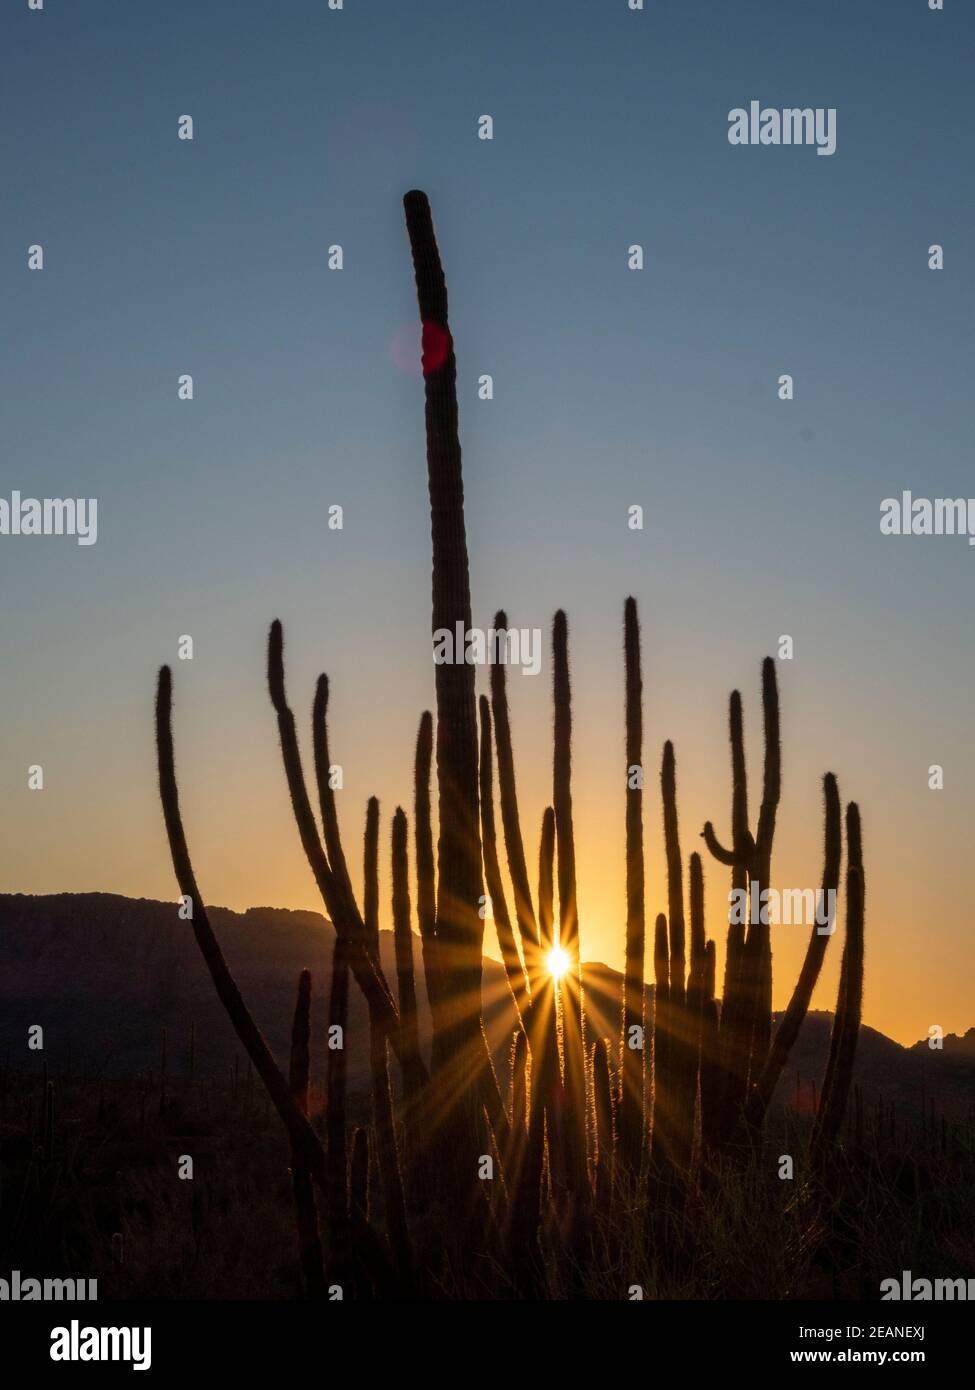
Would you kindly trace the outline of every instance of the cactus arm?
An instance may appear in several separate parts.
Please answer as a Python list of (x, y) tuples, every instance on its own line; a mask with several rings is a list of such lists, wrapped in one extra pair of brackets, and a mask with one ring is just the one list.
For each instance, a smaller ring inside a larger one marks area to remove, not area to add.
[(323, 1188), (326, 1182), (325, 1154), (322, 1145), (295, 1101), (287, 1080), (274, 1060), (261, 1033), (249, 1012), (212, 929), (193, 869), (180, 812), (172, 733), (172, 677), (168, 665), (159, 671), (156, 706), (156, 738), (160, 794), (171, 855), (181, 894), (191, 901), (193, 932), (219, 997), (242, 1044), (247, 1052), (288, 1132), (294, 1151), (302, 1156), (316, 1182)]
[[(507, 859), (515, 897), (515, 910), (531, 988), (544, 972), (544, 962), (541, 956), (538, 928), (533, 907), (519, 813), (506, 680), (506, 669), (503, 663), (497, 662), (492, 666), (490, 677), (492, 710), (498, 765), (499, 795)], [(495, 616), (495, 630), (507, 630), (507, 616), (502, 609)]]
[(374, 795), (367, 800), (366, 818), (363, 845), (364, 872), (363, 905), (363, 921), (367, 946), (380, 969), (379, 906), (379, 844), (380, 810), (378, 799)]
[[(802, 967), (787, 1008), (779, 1023), (766, 1062), (748, 1098), (745, 1117), (750, 1126), (761, 1125), (791, 1050), (806, 1016), (821, 969), (830, 936), (819, 932), (815, 924), (811, 933)], [(829, 892), (835, 893), (839, 884), (841, 853), (841, 809), (836, 777), (829, 772), (823, 779), (825, 838), (822, 884), (823, 902), (829, 902)]]
[[(370, 1069), (375, 1140), (383, 1192), (387, 1228), (398, 1274), (407, 1284), (412, 1276), (412, 1251), (406, 1216), (403, 1184), (390, 1089), (387, 1037), (374, 1010), (370, 1006)], [(379, 921), (378, 851), (380, 810), (377, 798), (368, 799), (363, 844), (363, 870), (364, 874), (363, 915), (365, 945), (378, 965), (380, 954)], [(404, 1073), (408, 1074), (408, 1053), (405, 1030), (400, 1019), (400, 1032), (403, 1051), (402, 1062)]]
[(779, 700), (774, 660), (769, 657), (763, 662), (762, 681), (765, 751), (763, 793), (756, 838), (756, 845), (759, 857), (767, 862), (771, 855), (777, 810), (781, 794), (781, 749)]
[(734, 853), (724, 848), (715, 834), (712, 823), (708, 820), (703, 827), (702, 836), (711, 855), (721, 863), (732, 868), (736, 862)]
[(692, 851), (689, 861), (690, 967), (688, 979), (688, 999), (693, 998), (698, 1009), (704, 997), (707, 960), (704, 901), (703, 867), (700, 855)]
[(432, 1023), (434, 1069), (438, 1066), (443, 1028), (442, 1003), (444, 988), (438, 957), (438, 945), (436, 937), (436, 884), (431, 815), (430, 784), (433, 742), (433, 720), (429, 711), (425, 711), (421, 717), (417, 735), (414, 766), (414, 831), (417, 886), (417, 908), (425, 982)]
[(654, 939), (654, 995), (652, 1073), (652, 1152), (655, 1160), (664, 1159), (667, 1153), (672, 1126), (671, 1103), (671, 1087), (669, 1083), (669, 955), (667, 918), (662, 912), (656, 916)]
[(325, 905), (336, 931), (348, 940), (352, 972), (370, 1007), (383, 1027), (398, 1058), (402, 1062), (398, 1017), (390, 991), (381, 970), (366, 948), (364, 925), (354, 901), (345, 894), (332, 872), (317, 831), (303, 775), (294, 718), (286, 700), (283, 661), (283, 630), (277, 619), (271, 626), (268, 647), (268, 680), (271, 699), (276, 712), (284, 767), (300, 839)]
[(406, 817), (401, 808), (397, 807), (392, 822), (392, 906), (400, 1020), (406, 1056), (403, 1069), (405, 1092), (408, 1101), (414, 1099), (423, 1088), (422, 1074), (418, 1064), (420, 1057), (411, 914), (408, 867), (408, 827)]
[(846, 928), (837, 1006), (831, 1035), (829, 1059), (811, 1145), (814, 1162), (822, 1164), (829, 1146), (835, 1142), (842, 1123), (850, 1091), (862, 1012), (864, 941), (864, 880), (859, 810), (855, 803), (849, 803), (846, 814), (848, 860), (846, 882)]
[(635, 766), (643, 768), (642, 680), (639, 621), (635, 599), (629, 597), (624, 607), (625, 718), (627, 783), (626, 798), (626, 886), (627, 908), (619, 1076), (619, 1145), (622, 1160), (631, 1171), (638, 1169), (644, 1133), (644, 1048), (634, 1049), (629, 1046), (630, 1029), (637, 1027), (645, 1031), (644, 959), (645, 953), (645, 878), (643, 832), (643, 785), (630, 786), (629, 769)]
[(600, 1037), (594, 1041), (592, 1050), (593, 1099), (595, 1146), (595, 1192), (597, 1204), (605, 1211), (610, 1205), (612, 1192), (615, 1143), (613, 1098), (609, 1069), (608, 1050), (605, 1039)]
[(745, 757), (742, 702), (740, 692), (736, 690), (731, 693), (729, 704), (729, 728), (732, 753), (733, 798), (732, 803), (732, 824), (733, 846), (736, 862), (744, 864), (750, 872), (754, 850), (754, 843), (748, 824), (747, 772)]
[(571, 789), (571, 693), (569, 669), (567, 620), (564, 611), (558, 610), (553, 621), (553, 685), (554, 707), (553, 805), (555, 816), (559, 905), (559, 945), (572, 962), (562, 978), (563, 1040), (564, 1069), (569, 1112), (567, 1130), (573, 1135), (569, 1152), (571, 1181), (577, 1194), (588, 1190), (586, 1114), (587, 1106), (585, 1021), (580, 953), (576, 871)]
[(432, 716), (428, 710), (421, 715), (415, 750), (414, 783), (415, 847), (417, 880), (417, 907), (421, 938), (426, 942), (435, 936), (436, 915), (435, 898), (435, 872), (431, 823), (430, 782), (433, 737)]
[(343, 1285), (348, 1276), (350, 1263), (347, 1188), (347, 1168), (348, 1160), (346, 1134), (347, 1054), (344, 1044), (348, 1029), (348, 948), (342, 938), (336, 934), (333, 945), (332, 968), (329, 998), (328, 1026), (341, 1028), (342, 1047), (328, 1047), (326, 1076), (327, 1092), (326, 1129), (327, 1147), (327, 1199), (329, 1246), (329, 1264), (327, 1282)]
[(543, 814), (540, 840), (539, 861), (538, 919), (539, 923), (540, 949), (546, 953), (552, 950), (554, 937), (554, 863), (555, 841), (555, 820), (553, 808), (547, 807)]
[(661, 773), (661, 785), (663, 808), (666, 859), (668, 880), (668, 904), (670, 943), (670, 966), (669, 997), (672, 1003), (683, 1003), (685, 996), (685, 929), (682, 868), (679, 840), (676, 798), (676, 771), (673, 744), (668, 740), (664, 746)]
[(326, 852), (330, 868), (348, 899), (354, 898), (340, 834), (335, 794), (330, 784), (330, 758), (327, 719), (329, 696), (329, 683), (326, 674), (318, 677), (313, 705), (312, 726), (314, 763)]
[(493, 755), (490, 705), (483, 694), (480, 698), (481, 739), (479, 765), (481, 837), (485, 876), (507, 980), (519, 1022), (523, 1026), (531, 1002), (531, 992), (514, 937), (498, 858), (495, 826), (493, 788)]
[[(318, 1217), (311, 1177), (306, 1164), (298, 1153), (292, 1154), (292, 1183), (295, 1206), (297, 1239), (306, 1295), (310, 1298), (322, 1298), (325, 1294), (325, 1280)], [(310, 1063), (310, 1029), (311, 973), (306, 969), (300, 973), (292, 1030), (289, 1070), (289, 1083), (295, 1100), (303, 1114), (307, 1116)]]

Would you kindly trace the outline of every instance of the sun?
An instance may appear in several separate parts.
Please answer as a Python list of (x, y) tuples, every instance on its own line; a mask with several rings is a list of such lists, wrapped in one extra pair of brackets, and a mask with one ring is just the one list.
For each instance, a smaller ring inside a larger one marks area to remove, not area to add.
[(549, 971), (553, 978), (557, 980), (561, 979), (570, 967), (570, 958), (560, 946), (556, 946), (547, 954), (546, 961)]

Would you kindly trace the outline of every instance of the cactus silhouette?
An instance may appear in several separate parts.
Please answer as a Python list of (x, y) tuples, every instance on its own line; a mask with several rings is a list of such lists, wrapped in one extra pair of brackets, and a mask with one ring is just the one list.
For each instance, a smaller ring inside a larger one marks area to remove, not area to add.
[[(814, 988), (819, 976), (830, 934), (820, 930), (818, 923), (812, 930), (805, 958), (790, 1001), (775, 1033), (770, 1052), (749, 1096), (746, 1112), (746, 1120), (753, 1127), (761, 1123), (787, 1059), (807, 1012)], [(841, 822), (840, 801), (836, 778), (830, 773), (823, 778), (825, 817), (825, 842), (821, 897), (822, 910), (817, 915), (825, 916), (828, 904), (838, 888), (841, 856)]]
[(847, 846), (846, 927), (836, 1008), (831, 1035), (829, 1055), (812, 1140), (813, 1161), (822, 1164), (842, 1125), (851, 1086), (862, 1010), (864, 948), (864, 882), (859, 808), (851, 802), (846, 811)]
[(580, 953), (571, 786), (571, 698), (568, 653), (568, 628), (565, 614), (560, 610), (554, 616), (552, 634), (554, 717), (553, 802), (557, 855), (557, 873), (559, 908), (559, 946), (570, 962), (561, 980), (560, 996), (562, 1009), (563, 1063), (566, 1097), (567, 1177), (577, 1197), (588, 1193), (586, 1120), (587, 1100), (585, 1021)]
[[(312, 1181), (307, 1164), (301, 1154), (292, 1155), (292, 1182), (295, 1206), (298, 1247), (307, 1298), (322, 1298), (325, 1294), (325, 1279), (317, 1209)], [(296, 1103), (304, 1115), (308, 1114), (310, 1059), (311, 972), (303, 969), (299, 979), (292, 1031), (289, 1073), (289, 1083)]]
[(493, 756), (490, 703), (482, 694), (479, 704), (481, 728), (479, 782), (480, 793), (481, 832), (485, 877), (493, 916), (509, 986), (518, 1019), (523, 1023), (529, 1012), (531, 997), (528, 979), (515, 941), (498, 858), (494, 814), (493, 779)]
[(348, 1028), (349, 977), (347, 944), (340, 936), (333, 943), (332, 967), (328, 1011), (329, 1036), (326, 1077), (327, 1095), (326, 1127), (327, 1187), (327, 1207), (329, 1242), (328, 1284), (345, 1285), (349, 1278), (350, 1258), (347, 1176), (348, 1161), (346, 1128), (347, 1060), (345, 1041)]
[[(482, 892), (477, 773), (478, 757), (474, 667), (461, 658), (436, 665), (437, 732), (436, 761), (439, 802), (439, 829), (436, 928), (440, 968), (452, 985), (444, 1023), (444, 1053), (464, 1071), (484, 1062), (480, 1016), (483, 922), (477, 911)], [(427, 196), (414, 190), (403, 198), (422, 328), (427, 454), (433, 549), (432, 630), (454, 635), (459, 623), (465, 633), (471, 628), (471, 607), (456, 390), (456, 364), (448, 320), (447, 292)], [(467, 1104), (469, 1128), (476, 1132), (476, 1116)], [(461, 1085), (457, 1096), (470, 1101), (470, 1088)]]
[(592, 1074), (593, 1080), (595, 1148), (595, 1193), (597, 1205), (605, 1211), (610, 1205), (614, 1179), (615, 1123), (613, 1096), (609, 1070), (608, 1050), (604, 1039), (598, 1037), (594, 1042), (592, 1052)]
[[(311, 973), (300, 977), (287, 1076), (274, 1059), (227, 966), (194, 874), (180, 812), (173, 743), (171, 672), (161, 667), (155, 701), (160, 798), (177, 882), (215, 990), (287, 1133), (291, 1148), (296, 1224), (306, 1293), (318, 1298), (334, 1283), (360, 1297), (402, 1297), (462, 1287), (526, 1297), (573, 1296), (587, 1257), (618, 1259), (606, 1241), (608, 1214), (656, 1202), (650, 1233), (693, 1229), (702, 1194), (728, 1153), (745, 1153), (744, 1135), (757, 1142), (821, 972), (830, 933), (813, 928), (791, 997), (773, 1034), (771, 925), (756, 910), (770, 882), (773, 841), (781, 792), (780, 708), (774, 661), (762, 664), (764, 751), (762, 797), (756, 828), (750, 829), (741, 695), (734, 690), (728, 706), (733, 788), (730, 849), (706, 821), (702, 838), (751, 911), (728, 922), (722, 997), (716, 995), (716, 945), (706, 934), (704, 867), (699, 853), (689, 855), (686, 907), (675, 749), (664, 743), (659, 774), (668, 907), (654, 925), (652, 1011), (645, 1004), (646, 911), (641, 633), (635, 598), (625, 600), (623, 620), (625, 739), (625, 959), (618, 1034), (609, 1047), (587, 1005), (581, 952), (572, 777), (573, 728), (567, 616), (559, 609), (552, 622), (553, 803), (542, 812), (535, 893), (522, 828), (505, 666), (492, 664), (488, 695), (476, 698), (475, 669), (463, 649), (441, 659), (472, 624), (453, 341), (448, 322), (446, 285), (427, 198), (415, 190), (403, 199), (421, 321), (431, 533), (436, 712), (421, 714), (414, 751), (413, 834), (420, 958), (433, 1033), (428, 1067), (421, 1045), (406, 814), (398, 807), (391, 822), (392, 914), (396, 996), (384, 974), (380, 950), (379, 803), (369, 800), (363, 844), (363, 893), (354, 890), (343, 847), (328, 724), (329, 679), (319, 675), (311, 709), (318, 821), (306, 786), (294, 715), (286, 697), (283, 628), (270, 624), (266, 672), (291, 806), (302, 847), (333, 930), (324, 1146), (309, 1121)], [(853, 1075), (863, 991), (864, 882), (858, 809), (846, 812), (845, 941), (827, 1071), (811, 1140), (813, 1162), (821, 1175), (840, 1135)], [(482, 951), (488, 898), (514, 1010), (508, 1105), (502, 1095), (484, 1027), (492, 1018), (482, 999)], [(349, 981), (354, 979), (368, 1010), (372, 1123), (349, 1131)], [(842, 825), (836, 778), (823, 780), (825, 829), (821, 903), (834, 901), (840, 882)], [(42, 1100), (43, 1146), (50, 1154), (54, 1130), (52, 1085)], [(558, 983), (548, 958), (558, 944), (570, 966)], [(167, 1071), (165, 1034), (160, 1067), (160, 1105), (165, 1104)], [(496, 1165), (491, 1184), (477, 1179), (485, 1155)], [(856, 1135), (862, 1145), (862, 1100), (857, 1100)], [(507, 615), (498, 610), (494, 629), (506, 632)]]
[(408, 827), (405, 813), (397, 806), (392, 823), (392, 906), (399, 1006), (404, 1052), (403, 1071), (405, 1095), (411, 1102), (420, 1095), (423, 1087), (423, 1071), (419, 1046), (417, 1008), (409, 891), (408, 846)]
[(629, 597), (624, 606), (624, 633), (626, 760), (626, 896), (627, 906), (619, 1077), (619, 1145), (621, 1161), (632, 1171), (639, 1169), (644, 1135), (644, 1046), (645, 1016), (644, 997), (645, 897), (643, 829), (643, 767), (642, 680), (639, 624), (635, 599)]
[(763, 923), (757, 907), (770, 880), (772, 845), (781, 790), (781, 760), (778, 695), (774, 661), (767, 657), (761, 667), (765, 749), (762, 798), (757, 829), (753, 835), (748, 825), (748, 796), (741, 695), (735, 690), (730, 697), (729, 724), (732, 755), (732, 849), (726, 849), (718, 839), (710, 822), (706, 822), (702, 833), (709, 850), (718, 861), (732, 868), (732, 890), (749, 894), (748, 928), (739, 923), (730, 926), (727, 947), (726, 983), (721, 1021), (724, 1047), (722, 1128), (726, 1134), (737, 1128), (750, 1081), (755, 1083), (767, 1060), (771, 1033), (771, 943), (769, 922)]

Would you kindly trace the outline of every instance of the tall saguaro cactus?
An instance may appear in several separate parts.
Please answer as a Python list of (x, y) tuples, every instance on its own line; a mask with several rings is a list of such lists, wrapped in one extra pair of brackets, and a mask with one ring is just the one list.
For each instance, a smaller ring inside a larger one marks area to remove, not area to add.
[[(483, 924), (478, 909), (482, 892), (481, 853), (478, 819), (478, 748), (474, 669), (455, 649), (455, 660), (436, 665), (437, 732), (436, 761), (439, 801), (439, 828), (436, 927), (439, 963), (452, 983), (452, 996), (441, 1044), (449, 1054), (459, 1053), (469, 1066), (479, 1051)], [(472, 622), (456, 387), (456, 363), (448, 319), (447, 291), (427, 195), (413, 190), (403, 199), (412, 254), (422, 331), (427, 457), (433, 546), (432, 631), (467, 632)]]

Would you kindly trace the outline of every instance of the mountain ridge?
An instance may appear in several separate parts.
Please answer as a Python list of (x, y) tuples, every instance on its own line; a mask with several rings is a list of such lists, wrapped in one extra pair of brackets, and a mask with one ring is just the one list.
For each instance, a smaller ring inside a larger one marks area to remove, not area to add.
[[(53, 1067), (66, 1061), (101, 1074), (131, 1074), (158, 1066), (162, 1028), (167, 1030), (170, 1068), (176, 1075), (187, 1062), (191, 1025), (196, 1069), (202, 1073), (229, 1068), (242, 1050), (218, 1001), (189, 924), (178, 917), (178, 903), (97, 893), (40, 895), (0, 894), (0, 1054), (13, 1066), (36, 1067), (39, 1054), (26, 1051), (27, 1028), (39, 1022), (45, 1029), (45, 1049)], [(279, 1061), (285, 1062), (299, 971), (309, 967), (313, 974), (313, 1017), (320, 1073), (324, 1074), (324, 1029), (333, 935), (326, 917), (310, 910), (254, 906), (243, 912), (208, 906), (211, 923), (244, 997)], [(933, 1101), (950, 1116), (962, 1113), (975, 1095), (975, 1029), (945, 1038), (942, 1051), (930, 1049), (925, 1039), (907, 1047), (864, 1025), (858, 1047), (856, 1079), (868, 1104), (880, 1097), (915, 1113)], [(832, 1017), (828, 1011), (810, 1011), (780, 1084), (776, 1099), (803, 1109), (811, 1106), (824, 1070)], [(502, 964), (483, 957), (484, 1026), (503, 1081), (506, 1076), (514, 1014)], [(583, 964), (589, 1035), (607, 1037), (614, 1048), (619, 1035), (620, 973), (600, 961)], [(368, 1016), (358, 989), (350, 992), (349, 1043), (350, 1086), (368, 1085)], [(417, 936), (413, 934), (421, 1044), (429, 1048), (430, 1020)], [(395, 958), (391, 931), (380, 935), (382, 965), (395, 988)], [(653, 988), (647, 985), (648, 1015)]]

